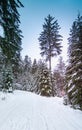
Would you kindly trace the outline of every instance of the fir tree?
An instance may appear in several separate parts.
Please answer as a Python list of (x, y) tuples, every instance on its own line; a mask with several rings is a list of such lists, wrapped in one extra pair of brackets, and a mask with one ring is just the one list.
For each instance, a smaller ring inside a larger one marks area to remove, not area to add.
[(5, 92), (9, 91), (7, 92), (12, 92), (13, 90), (12, 84), (13, 82), (13, 77), (12, 77), (10, 68), (8, 69), (3, 71), (3, 79), (2, 90)]
[(36, 59), (34, 59), (32, 66), (32, 74), (36, 74), (35, 73), (37, 70), (37, 66), (38, 68)]
[(65, 79), (65, 64), (61, 56), (59, 59), (59, 62), (56, 67), (53, 73), (54, 84), (52, 85), (56, 88), (53, 88), (57, 90), (56, 91), (57, 96), (61, 96), (60, 97), (64, 95), (65, 91), (64, 93)]
[(21, 45), (22, 41), (21, 43), (22, 38), (21, 31), (19, 28), (20, 19), (19, 21), (20, 16), (17, 9), (24, 6), (22, 4), (19, 0), (15, 1), (17, 0), (0, 0), (0, 23), (3, 29), (3, 34), (4, 34), (0, 39), (1, 43), (0, 41), (0, 46), (2, 50), (2, 51), (6, 58), (5, 67), (4, 69), (8, 70), (10, 68), (11, 73), (10, 71), (11, 75), (12, 75), (12, 68), (14, 61), (16, 62), (19, 57), (20, 57)]
[(43, 70), (43, 71), (40, 78), (39, 82), (40, 94), (43, 96), (52, 96), (52, 86), (49, 73), (48, 70)]
[(73, 24), (72, 28), (70, 32), (70, 36), (68, 40), (69, 40), (69, 51), (68, 49), (69, 55), (69, 66), (67, 67), (66, 76), (66, 83), (67, 81), (66, 88), (66, 92), (68, 96), (69, 101), (72, 105), (72, 106), (76, 108), (77, 107), (81, 109), (82, 111), (82, 15), (81, 17), (79, 13), (77, 18), (73, 23)]
[(34, 73), (34, 78), (36, 81), (36, 87), (35, 92), (38, 94), (42, 93), (41, 92), (39, 84), (40, 85), (39, 83), (41, 76), (43, 72), (43, 70), (47, 70), (46, 69), (48, 70), (46, 62), (41, 59), (40, 59), (37, 64), (37, 70), (35, 74)]
[(32, 62), (30, 57), (27, 55), (26, 54), (24, 61), (24, 71), (31, 71)]
[(46, 62), (44, 60), (40, 59), (38, 62), (38, 70), (39, 76), (43, 71), (44, 70), (47, 68), (48, 70)]
[(4, 0), (6, 1), (1, 0), (0, 8), (2, 12), (1, 17), (1, 25), (3, 29), (4, 34), (2, 38), (1, 46), (3, 53), (7, 56), (7, 60), (12, 60), (16, 56), (18, 57), (19, 54), (21, 49), (21, 37), (22, 39), (21, 30), (19, 28), (19, 22), (20, 24), (19, 16), (20, 16), (17, 9), (19, 7), (21, 7), (21, 5), (19, 1), (11, 0)]
[(3, 73), (2, 72), (4, 64), (4, 54), (3, 56), (2, 51), (0, 47), (0, 91), (2, 87), (2, 77)]
[(51, 72), (51, 58), (60, 54), (61, 52), (61, 45), (62, 37), (59, 33), (60, 28), (58, 24), (58, 21), (53, 18), (52, 16), (48, 15), (46, 19), (45, 17), (45, 22), (43, 26), (43, 30), (40, 35), (39, 40), (41, 52), (41, 56), (46, 56), (46, 61), (49, 61), (49, 69)]

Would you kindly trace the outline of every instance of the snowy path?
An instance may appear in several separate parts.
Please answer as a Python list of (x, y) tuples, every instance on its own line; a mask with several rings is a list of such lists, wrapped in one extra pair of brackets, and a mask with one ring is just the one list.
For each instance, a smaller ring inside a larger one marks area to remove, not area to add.
[(78, 110), (74, 110), (72, 109), (68, 106), (64, 106), (62, 103), (62, 99), (56, 97), (54, 98), (47, 98), (38, 96), (34, 94), (29, 93), (20, 91), (15, 91), (14, 94), (7, 94), (5, 100), (1, 100), (1, 98), (2, 94), (0, 92), (0, 130), (82, 130), (82, 112)]

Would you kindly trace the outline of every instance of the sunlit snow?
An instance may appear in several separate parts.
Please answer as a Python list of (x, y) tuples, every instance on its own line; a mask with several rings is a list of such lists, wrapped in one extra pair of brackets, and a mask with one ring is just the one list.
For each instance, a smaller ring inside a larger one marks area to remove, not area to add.
[(0, 130), (82, 130), (82, 112), (79, 110), (75, 110), (71, 108), (68, 106), (63, 105), (63, 99), (61, 98), (56, 97), (52, 98), (48, 98), (39, 96), (28, 92), (20, 91), (16, 91), (12, 94), (2, 94), (2, 92), (0, 92)]

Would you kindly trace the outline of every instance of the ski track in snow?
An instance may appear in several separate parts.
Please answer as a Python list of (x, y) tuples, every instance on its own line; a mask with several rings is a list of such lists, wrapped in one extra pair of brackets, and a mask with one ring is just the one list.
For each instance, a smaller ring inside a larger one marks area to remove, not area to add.
[(37, 95), (26, 92), (20, 91), (15, 91), (14, 94), (8, 94), (5, 96), (6, 98), (5, 100), (1, 100), (1, 92), (0, 95), (0, 130), (82, 130), (82, 112), (78, 110), (75, 110), (71, 108), (68, 106), (64, 106), (63, 103), (62, 99), (56, 97), (54, 98), (49, 98), (41, 97)]

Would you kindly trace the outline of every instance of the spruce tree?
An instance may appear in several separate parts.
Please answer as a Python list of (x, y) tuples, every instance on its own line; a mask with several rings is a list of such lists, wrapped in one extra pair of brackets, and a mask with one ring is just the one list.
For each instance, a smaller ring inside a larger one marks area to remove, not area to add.
[(32, 74), (35, 74), (37, 70), (37, 66), (38, 68), (37, 64), (37, 60), (35, 58), (32, 65)]
[(17, 59), (20, 57), (21, 45), (22, 41), (21, 43), (22, 38), (21, 31), (19, 28), (20, 20), (19, 21), (20, 15), (21, 14), (19, 14), (17, 9), (24, 6), (22, 4), (19, 0), (0, 0), (0, 23), (3, 29), (3, 31), (4, 35), (0, 38), (1, 43), (0, 41), (0, 46), (4, 55), (5, 55), (6, 59), (5, 66), (5, 70), (9, 70), (10, 68), (10, 70), (9, 74), (10, 72), (12, 76), (12, 69), (13, 63), (14, 63), (19, 60)]
[(42, 71), (41, 75), (39, 82), (40, 94), (40, 95), (45, 96), (52, 96), (52, 86), (50, 78), (49, 71), (46, 69), (47, 70), (43, 70), (43, 73)]
[(3, 72), (3, 83), (2, 88), (4, 92), (8, 92), (6, 91), (11, 92), (13, 91), (12, 85), (13, 81), (13, 76), (12, 78), (10, 67), (8, 70), (8, 67), (6, 71), (5, 69)]
[(61, 96), (60, 97), (64, 95), (65, 94), (64, 90), (65, 82), (65, 64), (61, 56), (59, 59), (59, 62), (53, 72), (53, 76), (54, 82), (53, 87), (54, 85), (54, 89), (56, 89), (56, 92), (57, 96)]
[(47, 68), (48, 70), (46, 62), (44, 60), (40, 59), (38, 62), (38, 70), (39, 76), (43, 71), (44, 70)]
[(24, 71), (29, 71), (27, 72), (31, 71), (32, 62), (30, 57), (27, 55), (26, 55), (24, 59)]
[(50, 15), (48, 15), (46, 19), (45, 17), (45, 23), (43, 25), (43, 30), (40, 35), (39, 40), (40, 47), (41, 51), (41, 56), (45, 56), (46, 57), (46, 61), (49, 61), (49, 69), (51, 72), (51, 58), (60, 54), (61, 52), (61, 45), (62, 37), (59, 33), (60, 27), (57, 20), (55, 20), (55, 18)]
[(11, 60), (15, 58), (18, 59), (16, 58), (20, 55), (21, 45), (22, 41), (21, 43), (22, 38), (21, 31), (19, 28), (19, 24), (20, 22), (19, 17), (20, 19), (20, 14), (18, 12), (17, 8), (21, 8), (19, 7), (23, 6), (19, 1), (13, 0), (4, 0), (6, 1), (1, 0), (1, 2), (0, 7), (2, 11), (1, 18), (1, 25), (3, 29), (4, 34), (2, 38), (1, 46), (2, 50), (5, 55), (6, 57), (7, 55), (7, 60)]
[(82, 15), (81, 17), (79, 13), (77, 18), (73, 23), (73, 25), (70, 31), (70, 36), (68, 40), (69, 42), (69, 48), (68, 52), (69, 56), (69, 64), (67, 68), (66, 75), (66, 92), (68, 96), (69, 101), (75, 109), (76, 107), (81, 109), (82, 111)]
[(4, 56), (3, 56), (1, 48), (0, 49), (0, 91), (2, 88), (2, 77), (3, 73), (2, 72), (4, 64)]

